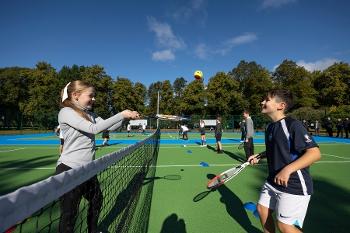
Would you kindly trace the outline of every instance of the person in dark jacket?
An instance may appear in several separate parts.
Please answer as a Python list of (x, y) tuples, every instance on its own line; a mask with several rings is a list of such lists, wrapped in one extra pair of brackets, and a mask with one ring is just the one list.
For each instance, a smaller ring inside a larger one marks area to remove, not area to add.
[(347, 138), (349, 138), (349, 132), (350, 122), (349, 118), (347, 118), (344, 120), (344, 124), (345, 136)]
[(336, 137), (340, 137), (339, 136), (343, 138), (344, 125), (342, 120), (340, 118), (337, 120), (337, 124), (336, 126), (337, 130), (337, 134)]
[(329, 137), (333, 137), (333, 125), (330, 117), (328, 117), (325, 121), (324, 126), (325, 124), (325, 128), (327, 132)]

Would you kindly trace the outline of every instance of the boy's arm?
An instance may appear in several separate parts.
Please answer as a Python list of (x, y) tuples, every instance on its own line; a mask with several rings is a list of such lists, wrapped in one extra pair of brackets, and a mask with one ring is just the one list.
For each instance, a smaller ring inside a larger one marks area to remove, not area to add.
[(309, 166), (320, 159), (321, 155), (320, 151), (318, 147), (314, 147), (312, 148), (306, 149), (306, 152), (299, 158), (282, 169), (275, 177), (274, 182), (279, 185), (283, 185), (283, 186), (287, 187), (288, 182), (289, 178), (292, 173)]

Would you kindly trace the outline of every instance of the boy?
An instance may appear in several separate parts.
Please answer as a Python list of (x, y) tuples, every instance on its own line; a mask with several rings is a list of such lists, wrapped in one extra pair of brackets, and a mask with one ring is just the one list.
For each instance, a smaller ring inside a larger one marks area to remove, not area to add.
[(254, 146), (253, 141), (254, 131), (254, 127), (253, 120), (251, 119), (249, 110), (244, 110), (243, 112), (243, 116), (245, 120), (245, 127), (244, 125), (245, 130), (244, 147), (246, 158), (247, 159), (252, 155), (254, 154)]
[[(276, 219), (279, 230), (283, 233), (301, 232), (301, 228), (305, 217), (310, 197), (313, 191), (312, 180), (308, 170), (309, 166), (320, 159), (320, 150), (301, 122), (286, 116), (285, 113), (292, 105), (292, 96), (290, 92), (286, 90), (271, 90), (262, 103), (262, 112), (271, 118), (273, 122), (266, 128), (265, 137), (266, 151), (260, 154), (267, 159), (269, 173), (261, 192), (257, 207), (264, 232), (275, 233), (275, 225), (272, 216), (272, 212), (276, 211)], [(248, 158), (251, 164), (259, 163), (259, 159), (255, 158), (258, 155), (253, 155)]]
[(222, 154), (223, 153), (222, 142), (221, 144), (222, 132), (222, 122), (221, 124), (222, 119), (219, 115), (216, 120), (215, 134), (216, 142), (216, 146), (217, 152), (218, 154)]

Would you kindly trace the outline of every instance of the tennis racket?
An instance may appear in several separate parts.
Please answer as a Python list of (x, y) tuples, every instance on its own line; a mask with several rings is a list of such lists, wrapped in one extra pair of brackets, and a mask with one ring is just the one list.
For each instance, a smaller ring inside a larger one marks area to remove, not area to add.
[(189, 120), (189, 118), (177, 116), (175, 115), (169, 115), (161, 114), (157, 114), (156, 117), (157, 118), (161, 120), (167, 120), (176, 121)]
[(175, 115), (171, 115), (159, 114), (155, 114), (157, 115), (149, 116), (144, 116), (142, 117), (149, 118), (153, 118), (161, 120), (180, 121), (187, 120), (189, 120), (189, 118), (188, 118)]
[[(216, 176), (208, 182), (207, 187), (209, 189), (215, 189), (227, 182), (236, 176), (247, 167), (250, 163), (250, 161), (246, 161), (248, 162), (243, 163), (240, 165), (233, 168), (227, 170)], [(261, 157), (260, 153), (256, 158), (258, 159), (262, 158)]]

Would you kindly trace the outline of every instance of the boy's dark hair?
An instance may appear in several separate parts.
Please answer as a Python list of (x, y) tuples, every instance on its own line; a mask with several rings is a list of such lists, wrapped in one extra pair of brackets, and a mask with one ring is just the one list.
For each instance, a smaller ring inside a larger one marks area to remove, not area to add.
[(248, 109), (244, 109), (243, 112), (244, 113), (250, 114), (250, 110)]
[(285, 102), (286, 104), (285, 112), (288, 112), (293, 106), (293, 97), (292, 93), (288, 90), (282, 89), (274, 89), (268, 92), (268, 96), (273, 97), (277, 97), (281, 102)]

